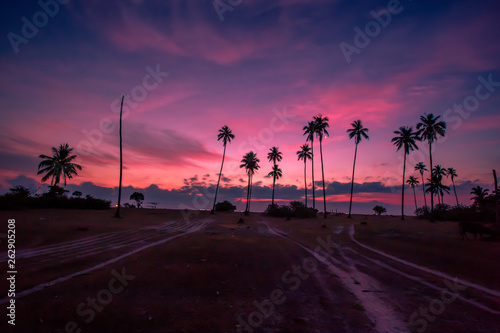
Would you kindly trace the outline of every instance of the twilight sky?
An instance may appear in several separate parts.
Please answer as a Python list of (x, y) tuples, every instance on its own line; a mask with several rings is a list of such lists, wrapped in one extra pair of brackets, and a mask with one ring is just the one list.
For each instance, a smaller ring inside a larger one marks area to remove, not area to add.
[[(118, 126), (119, 99), (125, 93), (124, 124), (124, 198), (136, 190), (144, 192), (147, 201), (158, 201), (163, 208), (210, 208), (203, 195), (216, 183), (222, 156), (222, 143), (216, 140), (218, 129), (228, 124), (236, 138), (228, 145), (219, 200), (229, 199), (243, 210), (247, 176), (238, 166), (243, 155), (252, 149), (261, 160), (261, 168), (255, 176), (252, 210), (263, 210), (270, 200), (272, 179), (265, 176), (272, 168), (266, 157), (270, 146), (277, 146), (285, 155), (280, 165), (284, 175), (275, 191), (278, 201), (304, 200), (303, 162), (297, 161), (296, 152), (305, 141), (302, 128), (317, 113), (330, 117), (330, 135), (323, 143), (328, 210), (346, 211), (348, 206), (354, 147), (346, 132), (353, 120), (361, 119), (371, 138), (359, 144), (355, 181), (354, 212), (370, 213), (373, 205), (383, 203), (391, 213), (398, 213), (403, 155), (389, 142), (400, 125), (415, 126), (423, 113), (441, 114), (448, 125), (446, 138), (435, 144), (434, 163), (457, 169), (456, 183), (460, 202), (470, 204), (470, 189), (477, 185), (493, 189), (492, 168), (500, 169), (500, 42), (500, 3), (494, 0), (434, 1), (248, 0), (216, 1), (188, 0), (154, 1), (140, 0), (118, 1), (41, 0), (37, 1), (3, 1), (0, 5), (2, 41), (0, 45), (0, 191), (4, 192), (14, 185), (37, 184), (42, 177), (36, 175), (39, 154), (50, 154), (51, 147), (67, 141), (74, 148), (83, 169), (66, 188), (116, 201), (119, 169)], [(412, 170), (419, 160), (429, 166), (428, 147), (420, 142), (420, 150), (408, 156), (407, 175), (419, 175)], [(413, 192), (406, 189), (407, 213), (414, 211)], [(317, 153), (314, 180), (320, 180), (321, 167)], [(444, 201), (452, 205), (453, 196), (446, 196)], [(308, 164), (309, 195), (311, 170)], [(423, 201), (420, 187), (417, 200)]]

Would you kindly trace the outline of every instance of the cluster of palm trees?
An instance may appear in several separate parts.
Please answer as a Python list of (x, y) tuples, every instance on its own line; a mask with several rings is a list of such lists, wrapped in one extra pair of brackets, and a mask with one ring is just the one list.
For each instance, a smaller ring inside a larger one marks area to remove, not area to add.
[[(425, 184), (424, 173), (428, 170), (423, 162), (416, 163), (414, 170), (420, 173), (425, 207), (427, 207), (426, 192), (431, 195), (431, 217), (434, 209), (434, 199), (436, 195), (439, 205), (444, 203), (444, 193), (450, 193), (450, 187), (443, 184), (443, 176), (450, 177), (454, 192), (457, 205), (459, 204), (454, 182), (457, 175), (455, 168), (444, 168), (439, 165), (433, 166), (432, 151), (432, 145), (439, 136), (445, 137), (446, 123), (432, 114), (424, 114), (416, 126), (416, 131), (410, 126), (403, 126), (393, 133), (397, 135), (390, 141), (396, 146), (398, 152), (401, 148), (404, 153), (401, 216), (404, 220), (404, 197), (405, 181), (413, 190), (416, 210), (418, 206), (417, 202), (415, 188), (420, 182), (417, 177), (411, 175), (406, 181), (406, 157), (412, 151), (419, 149), (416, 142), (425, 141), (429, 144), (430, 176)], [(322, 142), (324, 138), (328, 136), (329, 121), (328, 117), (318, 114), (303, 127), (303, 134), (306, 138), (306, 143), (300, 146), (300, 150), (296, 152), (299, 161), (304, 160), (304, 195), (306, 208), (308, 206), (307, 173), (307, 160), (311, 161), (312, 169), (312, 208), (316, 209), (315, 200), (314, 161), (314, 141), (316, 137), (319, 141), (324, 205), (324, 218), (327, 214)], [(66, 186), (66, 178), (71, 179), (83, 167), (72, 162), (77, 156), (70, 153), (74, 150), (65, 143), (56, 148), (52, 148), (53, 156), (39, 155), (42, 160), (38, 167), (38, 174), (45, 173), (42, 179), (42, 183), (51, 177), (51, 185), (56, 186), (60, 183), (62, 177)], [(355, 169), (358, 144), (364, 139), (369, 139), (367, 128), (363, 127), (361, 120), (355, 120), (347, 131), (350, 139), (354, 139), (355, 147), (348, 218), (351, 217)], [(252, 192), (253, 176), (260, 167), (260, 162), (255, 152), (251, 151), (244, 155), (239, 168), (245, 168), (248, 177), (247, 194), (245, 213), (249, 214)], [(271, 147), (267, 156), (269, 161), (273, 163), (272, 170), (267, 175), (273, 178), (272, 199), (272, 205), (274, 205), (276, 179), (280, 179), (283, 174), (278, 164), (284, 156), (278, 147)], [(229, 127), (225, 125), (219, 130), (218, 138), (223, 144), (223, 155), (212, 210), (214, 212), (219, 187), (223, 169), (227, 144), (231, 142), (235, 137)], [(478, 186), (471, 191), (475, 203), (484, 199), (487, 195), (487, 191)], [(120, 191), (121, 189), (122, 154), (121, 139), (121, 118), (120, 120)], [(120, 203), (118, 203), (117, 216), (119, 216), (119, 209)]]
[[(431, 178), (427, 179), (429, 180), (428, 184), (424, 183), (424, 177), (423, 179), (424, 172), (428, 170), (423, 162), (420, 162), (415, 165), (415, 171), (419, 171), (422, 177), (422, 188), (424, 200), (424, 207), (427, 207), (426, 197), (425, 194), (429, 193), (434, 196), (437, 196), (438, 200), (438, 204), (443, 205), (444, 203), (444, 193), (449, 193), (450, 187), (443, 184), (443, 176), (450, 177), (451, 175), (451, 180), (455, 196), (457, 207), (459, 203), (454, 182), (455, 177), (459, 177), (458, 176), (455, 169), (451, 167), (447, 169), (443, 168), (439, 165), (434, 166)], [(418, 208), (417, 202), (415, 188), (420, 182), (416, 176), (410, 176), (406, 183), (412, 188), (414, 193), (415, 206), (416, 210)]]
[[(442, 184), (443, 175), (448, 175), (448, 171), (439, 165), (433, 167), (432, 152), (432, 144), (437, 140), (438, 135), (444, 137), (446, 130), (446, 123), (439, 120), (440, 116), (435, 116), (432, 114), (426, 114), (420, 117), (420, 122), (418, 122), (416, 127), (417, 131), (413, 131), (412, 127), (405, 126), (401, 127), (396, 131), (394, 131), (395, 137), (391, 140), (398, 150), (403, 149), (404, 153), (402, 192), (402, 197), (401, 216), (404, 221), (404, 193), (406, 165), (406, 157), (410, 152), (419, 149), (416, 141), (427, 141), (429, 145), (429, 153), (431, 174), (428, 183), (424, 185), (423, 174), (427, 170), (423, 162), (419, 162), (414, 168), (421, 173), (425, 201), (425, 192), (431, 193), (431, 217), (434, 209), (434, 196), (436, 195), (440, 204), (441, 204), (445, 192), (449, 193), (449, 187)], [(419, 182), (414, 176), (408, 180), (408, 184), (414, 188)], [(453, 184), (454, 189), (454, 179), (457, 175), (453, 168), (449, 168)], [(457, 203), (458, 205), (458, 198), (456, 195)], [(425, 191), (425, 185), (428, 187)]]

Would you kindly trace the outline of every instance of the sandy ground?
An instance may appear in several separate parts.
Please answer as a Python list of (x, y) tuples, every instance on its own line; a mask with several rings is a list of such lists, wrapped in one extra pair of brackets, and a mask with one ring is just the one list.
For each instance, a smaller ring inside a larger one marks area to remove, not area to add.
[[(349, 219), (344, 216), (289, 221), (253, 214), (242, 224), (236, 223), (241, 213), (210, 215), (206, 212), (188, 213), (176, 211), (124, 210), (122, 219), (113, 219), (111, 211), (40, 210), (17, 212), (0, 212), (2, 220), (16, 218), (17, 261), (16, 292), (16, 326), (7, 325), (4, 313), (0, 326), (0, 331), (19, 332), (498, 332), (500, 317), (500, 271), (498, 267), (500, 243), (460, 240), (456, 223), (431, 223), (410, 218), (404, 222), (394, 217), (359, 216)], [(0, 238), (2, 273), (0, 303), (4, 309), (7, 301), (6, 266), (6, 238)]]

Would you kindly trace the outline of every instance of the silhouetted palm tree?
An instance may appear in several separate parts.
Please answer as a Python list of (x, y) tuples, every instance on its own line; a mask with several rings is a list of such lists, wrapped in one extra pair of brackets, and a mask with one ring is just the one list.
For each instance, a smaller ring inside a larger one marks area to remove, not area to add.
[(404, 197), (405, 175), (406, 161), (406, 157), (410, 152), (418, 148), (416, 142), (421, 140), (417, 133), (413, 131), (412, 127), (400, 127), (398, 131), (393, 131), (397, 136), (390, 141), (396, 146), (398, 152), (402, 147), (404, 151), (404, 166), (403, 171), (402, 194), (402, 220), (404, 220)]
[(274, 194), (275, 184), (275, 180), (281, 178), (282, 176), (282, 171), (278, 166), (277, 164), (274, 164), (271, 172), (269, 172), (268, 176), (273, 177), (273, 184), (272, 201), (272, 205), (274, 205)]
[(415, 206), (416, 210), (418, 209), (416, 197), (415, 186), (419, 184), (419, 181), (416, 177), (412, 176), (411, 175), (407, 181), (407, 183), (412, 187), (414, 194)]
[(120, 156), (120, 168), (119, 183), (118, 198), (118, 202), (116, 211), (114, 217), (116, 218), (120, 218), (121, 195), (122, 185), (122, 175), (123, 165), (122, 144), (122, 114), (124, 98), (124, 95), (122, 95), (121, 106), (120, 110), (119, 131)]
[(315, 191), (314, 170), (314, 148), (313, 146), (314, 138), (316, 131), (316, 124), (314, 121), (310, 121), (307, 125), (303, 127), (304, 133), (303, 135), (307, 135), (306, 140), (311, 142), (311, 153), (312, 159), (311, 157), (312, 165), (312, 184), (313, 204), (313, 209), (315, 209)]
[[(437, 121), (441, 116), (434, 117), (433, 113), (419, 117), (421, 121), (417, 125), (418, 132), (417, 132), (421, 139), (427, 141), (429, 144), (430, 168), (432, 174), (433, 165), (432, 158), (432, 143), (437, 139), (437, 135), (444, 136), (446, 129), (446, 123), (442, 121)], [(431, 215), (433, 212), (433, 207), (434, 205), (433, 196), (431, 196)], [(434, 180), (431, 174), (431, 182)]]
[[(273, 171), (269, 173), (270, 177), (272, 172), (276, 170), (276, 169), (281, 171), (277, 166), (277, 162), (281, 161), (282, 159), (282, 154), (277, 147), (273, 147), (269, 149), (271, 150), (268, 154), (268, 160), (273, 163)], [(276, 178), (277, 177), (273, 177), (273, 182), (272, 201), (272, 205), (274, 205), (274, 197), (275, 183), (276, 179), (281, 178), (281, 174), (280, 177)]]
[(324, 218), (328, 217), (327, 216), (326, 203), (326, 194), (324, 176), (324, 168), (322, 150), (322, 145), (323, 137), (329, 135), (327, 129), (329, 126), (328, 122), (329, 120), (327, 116), (323, 117), (320, 113), (318, 116), (314, 116), (313, 118), (315, 122), (316, 132), (317, 135), (319, 139), (320, 145), (321, 166), (322, 172), (322, 183), (323, 187), (324, 205)]
[(473, 205), (476, 207), (484, 202), (485, 199), (488, 194), (489, 189), (484, 189), (480, 186), (475, 186), (477, 187), (472, 188), (472, 191), (469, 193), (475, 195), (470, 199), (475, 201), (474, 202)]
[(453, 187), (454, 192), (456, 199), (457, 206), (459, 205), (458, 198), (455, 187), (454, 182), (454, 178), (457, 177), (457, 174), (455, 169), (451, 167), (447, 169), (447, 177), (450, 176), (451, 176), (451, 179)]
[[(441, 204), (444, 204), (443, 189), (442, 179), (446, 174), (446, 169), (442, 168), (439, 164), (432, 169), (432, 173), (434, 178), (437, 183), (438, 192), (441, 196)], [(439, 201), (439, 195), (438, 197), (438, 203)]]
[(426, 198), (425, 194), (426, 192), (425, 187), (424, 176), (423, 178), (424, 171), (428, 171), (428, 169), (426, 169), (426, 167), (423, 162), (420, 162), (415, 165), (415, 170), (420, 172), (422, 179), (423, 194), (424, 198), (424, 203), (425, 207), (427, 207)]
[(73, 175), (77, 175), (76, 169), (82, 170), (81, 166), (72, 162), (78, 155), (70, 155), (74, 148), (70, 148), (67, 143), (63, 144), (60, 144), (59, 148), (52, 147), (53, 156), (50, 156), (41, 154), (38, 158), (44, 159), (39, 163), (37, 174), (45, 173), (45, 174), (40, 181), (44, 182), (51, 177), (51, 185), (56, 187), (59, 183), (62, 175), (64, 180), (64, 185), (66, 185), (66, 178), (71, 179)]
[(245, 154), (241, 162), (240, 168), (245, 168), (248, 176), (247, 199), (245, 212), (245, 216), (249, 214), (250, 206), (251, 195), (252, 179), (255, 172), (255, 171), (259, 169), (261, 167), (257, 164), (261, 161), (257, 158), (256, 154), (251, 151), (249, 153)]
[(213, 205), (211, 212), (213, 214), (215, 210), (215, 208), (217, 197), (218, 190), (221, 177), (222, 173), (225, 156), (226, 148), (226, 146), (229, 141), (229, 144), (233, 138), (234, 140), (234, 136), (228, 126), (224, 125), (219, 131), (217, 138), (218, 141), (222, 140), (223, 144), (223, 155), (220, 172), (219, 174), (215, 195)]
[(305, 205), (307, 208), (307, 186), (306, 169), (306, 165), (307, 159), (312, 159), (311, 148), (307, 145), (309, 144), (305, 144), (300, 147), (302, 149), (298, 151), (297, 150), (298, 160), (304, 160), (304, 175), (305, 195)]
[(357, 149), (358, 145), (362, 138), (369, 139), (369, 136), (367, 135), (368, 129), (363, 127), (361, 120), (356, 120), (351, 124), (352, 128), (347, 130), (350, 139), (355, 138), (355, 150), (353, 166), (353, 170), (351, 184), (351, 190), (349, 210), (348, 218), (351, 218), (351, 212), (353, 192), (353, 184), (354, 180), (355, 168), (357, 153)]

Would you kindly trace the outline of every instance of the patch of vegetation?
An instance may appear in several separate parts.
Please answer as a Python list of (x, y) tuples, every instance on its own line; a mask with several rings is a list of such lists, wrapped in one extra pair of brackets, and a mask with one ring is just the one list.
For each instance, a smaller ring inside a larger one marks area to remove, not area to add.
[(460, 205), (452, 206), (445, 204), (441, 204), (435, 205), (434, 212), (432, 216), (429, 207), (426, 206), (418, 208), (415, 213), (420, 219), (429, 219), (433, 216), (434, 220), (443, 221), (474, 222), (472, 221), (483, 222), (495, 222), (495, 208), (494, 195), (486, 198), (480, 203), (474, 204), (469, 206), (465, 205)]
[(378, 205), (376, 205), (373, 209), (373, 210), (376, 214), (380, 216), (382, 214), (387, 212), (387, 209), (385, 207)]
[(236, 210), (236, 206), (235, 206), (231, 203), (228, 201), (226, 200), (222, 202), (218, 202), (215, 206), (215, 210), (220, 212), (227, 211), (234, 212), (232, 211)]
[(316, 217), (318, 210), (313, 208), (307, 207), (301, 202), (297, 201), (292, 201), (289, 205), (285, 205), (279, 206), (276, 204), (272, 205), (268, 205), (267, 210), (266, 208), (265, 214), (275, 217), (282, 217), (289, 218), (294, 217), (305, 218)]
[(104, 210), (110, 208), (111, 201), (95, 198), (90, 195), (83, 198), (77, 196), (69, 197), (65, 194), (69, 192), (58, 186), (50, 186), (49, 191), (40, 195), (33, 195), (30, 190), (22, 186), (17, 186), (10, 189), (10, 192), (0, 196), (0, 210), (21, 210), (27, 208), (58, 208), (81, 209), (89, 209)]

